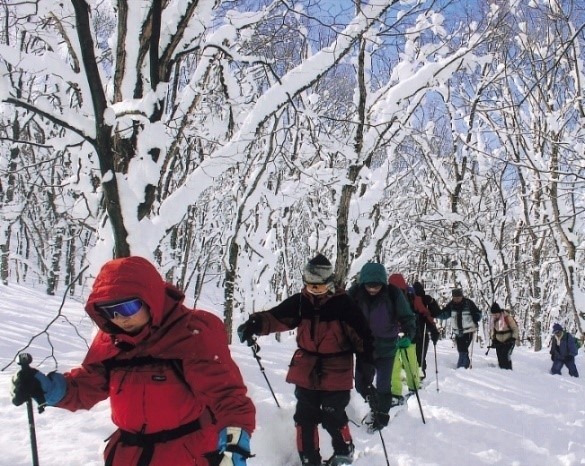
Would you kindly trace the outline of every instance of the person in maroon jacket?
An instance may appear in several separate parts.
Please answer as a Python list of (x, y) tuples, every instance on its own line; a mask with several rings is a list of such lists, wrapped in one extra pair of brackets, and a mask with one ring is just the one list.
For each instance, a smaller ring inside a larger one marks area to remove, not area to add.
[(433, 317), (423, 298), (418, 295), (414, 286), (407, 286), (407, 298), (411, 307), (415, 312), (417, 317), (416, 322), (416, 335), (413, 341), (416, 346), (416, 355), (419, 368), (422, 370), (422, 379), (426, 378), (426, 372), (427, 364), (426, 360), (429, 344), (429, 336), (435, 347), (440, 335)]
[(64, 374), (54, 372), (47, 375), (31, 368), (21, 370), (14, 379), (13, 401), (16, 406), (33, 397), (41, 406), (48, 405), (72, 410), (89, 409), (102, 400), (110, 399), (112, 421), (118, 428), (110, 438), (104, 453), (105, 464), (115, 466), (245, 466), (250, 453), (250, 436), (255, 427), (255, 407), (249, 398), (239, 370), (230, 354), (223, 322), (209, 312), (189, 309), (183, 305), (184, 294), (175, 287), (165, 282), (152, 264), (140, 256), (110, 260), (104, 265), (96, 278), (84, 310), (100, 328), (81, 366)]
[[(373, 367), (373, 338), (368, 325), (359, 307), (343, 290), (335, 287), (332, 263), (321, 253), (308, 262), (303, 272), (304, 286), (300, 293), (294, 294), (272, 309), (252, 314), (247, 321), (238, 327), (238, 333), (241, 341), (253, 345), (253, 336), (287, 331), (297, 328), (297, 348), (292, 358), (286, 380), (296, 385), (295, 392), (297, 403), (294, 419), (296, 425), (298, 453), (304, 466), (321, 466), (321, 459), (318, 436), (318, 423), (331, 435), (334, 454), (325, 464), (333, 466), (352, 463), (354, 448), (345, 410), (350, 400), (350, 392), (353, 387), (353, 353)], [(365, 386), (371, 386), (374, 373), (363, 374)]]

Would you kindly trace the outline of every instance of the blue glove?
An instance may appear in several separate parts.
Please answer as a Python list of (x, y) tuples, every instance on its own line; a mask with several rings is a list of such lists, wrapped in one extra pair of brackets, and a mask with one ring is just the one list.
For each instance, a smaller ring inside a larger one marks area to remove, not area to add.
[(238, 427), (226, 427), (219, 432), (218, 445), (218, 452), (224, 456), (218, 466), (246, 466), (246, 460), (251, 456), (250, 451), (250, 435), (244, 430)]
[(53, 406), (59, 403), (65, 395), (67, 388), (66, 380), (62, 374), (56, 372), (52, 372), (47, 375), (33, 368), (21, 369), (12, 380), (12, 401), (14, 405), (19, 406), (30, 399), (34, 399), (42, 409), (45, 405)]
[(398, 339), (396, 344), (398, 348), (404, 349), (408, 348), (411, 344), (411, 339), (408, 337), (403, 337)]

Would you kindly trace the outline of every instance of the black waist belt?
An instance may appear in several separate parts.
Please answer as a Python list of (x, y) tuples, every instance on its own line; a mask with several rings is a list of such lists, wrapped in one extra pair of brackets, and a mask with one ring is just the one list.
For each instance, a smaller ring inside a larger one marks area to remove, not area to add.
[(322, 369), (323, 359), (329, 359), (343, 356), (353, 354), (353, 350), (347, 350), (339, 352), (333, 353), (321, 353), (313, 352), (303, 349), (302, 350), (306, 353), (313, 356), (316, 356), (317, 358), (316, 362), (311, 374), (314, 378), (313, 382), (316, 386), (318, 384), (321, 377), (322, 377), (323, 373)]
[(176, 428), (148, 434), (140, 433), (134, 433), (121, 430), (120, 442), (129, 446), (136, 446), (144, 448), (157, 443), (162, 443), (175, 440), (185, 435), (192, 433), (201, 429), (201, 424), (198, 419), (180, 426)]
[(327, 359), (331, 358), (338, 357), (350, 354), (354, 354), (352, 350), (347, 350), (334, 353), (321, 353), (309, 351), (305, 349), (301, 348), (304, 352), (310, 355), (315, 356), (322, 359)]
[[(143, 433), (136, 433), (120, 430), (120, 437), (117, 443), (121, 443), (128, 446), (134, 446), (142, 448), (142, 452), (136, 466), (148, 466), (151, 462), (155, 447), (157, 443), (163, 443), (177, 439), (199, 430), (205, 425), (211, 424), (213, 420), (210, 416), (206, 416), (206, 411), (200, 418), (176, 428), (147, 434)], [(117, 445), (114, 445), (105, 462), (105, 466), (112, 466)], [(203, 417), (208, 418), (209, 422), (201, 421)]]

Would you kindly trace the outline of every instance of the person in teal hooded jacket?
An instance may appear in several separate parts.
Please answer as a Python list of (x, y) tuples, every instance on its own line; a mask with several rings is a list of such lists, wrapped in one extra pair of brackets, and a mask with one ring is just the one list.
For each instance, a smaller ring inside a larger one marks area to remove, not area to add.
[[(367, 263), (361, 269), (357, 283), (348, 290), (348, 294), (356, 301), (370, 325), (374, 339), (374, 363), (372, 368), (363, 362), (357, 361), (355, 379), (356, 389), (363, 397), (369, 401), (371, 410), (365, 421), (371, 433), (380, 430), (388, 424), (389, 418), (389, 412), (392, 405), (392, 397), (390, 384), (393, 365), (398, 347), (402, 345), (409, 346), (416, 333), (415, 317), (403, 293), (397, 288), (387, 282), (387, 273), (385, 267), (378, 263)], [(368, 375), (375, 370), (375, 388), (366, 385), (362, 382), (368, 379)], [(400, 333), (404, 334), (403, 338), (398, 337)]]

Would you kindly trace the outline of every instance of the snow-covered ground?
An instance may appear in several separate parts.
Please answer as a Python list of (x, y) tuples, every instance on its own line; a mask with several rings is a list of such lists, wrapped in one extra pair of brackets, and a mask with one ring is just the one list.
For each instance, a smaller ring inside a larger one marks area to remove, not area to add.
[[(433, 347), (429, 348), (427, 386), (419, 392), (426, 424), (423, 424), (416, 398), (411, 396), (407, 408), (382, 432), (391, 466), (455, 465), (486, 465), (565, 466), (585, 464), (585, 378), (569, 378), (565, 368), (563, 376), (549, 376), (550, 360), (547, 350), (535, 353), (524, 347), (517, 348), (513, 356), (514, 371), (499, 370), (493, 349), (486, 358), (486, 349), (475, 344), (472, 370), (454, 369), (457, 356), (451, 340), (441, 340), (437, 346), (437, 366), (435, 371)], [(32, 464), (26, 406), (16, 407), (11, 404), (9, 393), (11, 376), (19, 369), (12, 361), (36, 334), (27, 351), (34, 357), (33, 366), (46, 372), (57, 369), (64, 372), (82, 361), (93, 331), (92, 323), (84, 314), (82, 303), (72, 298), (67, 299), (61, 314), (51, 326), (49, 335), (41, 332), (57, 315), (62, 297), (48, 297), (40, 290), (13, 285), (0, 287), (0, 369), (0, 465), (18, 466)], [(281, 407), (277, 406), (249, 348), (237, 343), (232, 346), (232, 354), (239, 364), (258, 411), (257, 429), (252, 438), (252, 449), (256, 456), (248, 462), (249, 466), (285, 466), (298, 464), (292, 418), (295, 404), (292, 386), (283, 381), (295, 346), (293, 335), (286, 335), (280, 344), (271, 336), (260, 338), (262, 363)], [(114, 429), (109, 417), (109, 405), (106, 401), (88, 412), (73, 413), (49, 407), (43, 414), (34, 413), (40, 462), (42, 466), (80, 465), (95, 466), (103, 464), (101, 454), (105, 440)], [(356, 466), (386, 466), (380, 435), (370, 435), (362, 428), (351, 425), (357, 452)], [(368, 410), (366, 405), (354, 391), (347, 414), (358, 424)], [(328, 434), (321, 431), (322, 454), (326, 459), (331, 453)], [(577, 359), (577, 366), (585, 376), (581, 354)]]

